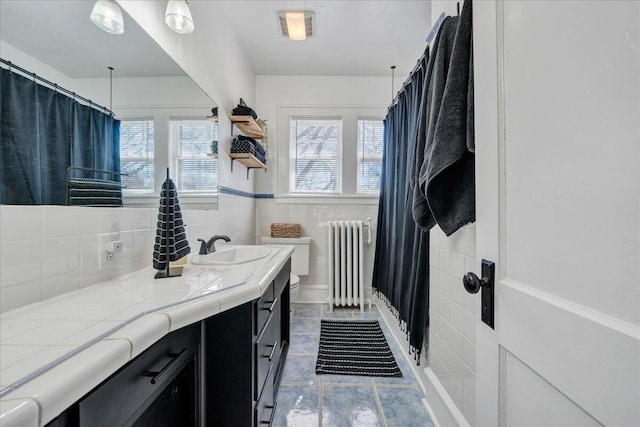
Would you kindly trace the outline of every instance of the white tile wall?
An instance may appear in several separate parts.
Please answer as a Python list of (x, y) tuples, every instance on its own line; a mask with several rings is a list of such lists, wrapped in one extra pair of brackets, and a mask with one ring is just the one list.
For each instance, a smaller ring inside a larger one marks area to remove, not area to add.
[[(0, 207), (0, 314), (5, 312), (146, 267), (150, 266), (155, 235), (157, 209), (146, 208), (80, 208), (57, 206), (4, 206)], [(221, 194), (218, 198), (220, 209), (216, 211), (194, 210), (182, 210), (192, 251), (197, 253), (198, 247), (197, 237), (208, 238), (215, 234), (227, 234), (234, 244), (252, 244), (255, 239), (255, 199)], [(118, 232), (123, 244), (122, 259), (104, 271), (98, 269), (98, 234)]]
[[(378, 208), (377, 204), (302, 204), (278, 203), (276, 199), (258, 199), (256, 217), (256, 243), (259, 243), (260, 236), (270, 236), (270, 224), (282, 222), (302, 224), (302, 235), (311, 237), (309, 276), (301, 276), (301, 297), (304, 297), (305, 289), (311, 286), (317, 288), (328, 285), (327, 258), (328, 251), (326, 221), (331, 220), (364, 220), (372, 217), (372, 244), (364, 249), (364, 265), (365, 295), (370, 294), (375, 250), (375, 240)], [(324, 296), (328, 296), (328, 288)], [(320, 291), (317, 295), (324, 295)]]
[(448, 238), (438, 227), (431, 230), (430, 239), (430, 291), (429, 366), (438, 378), (453, 401), (472, 427), (475, 423), (475, 344), (476, 296), (466, 293), (461, 280), (465, 272), (475, 270), (475, 225), (465, 226)]

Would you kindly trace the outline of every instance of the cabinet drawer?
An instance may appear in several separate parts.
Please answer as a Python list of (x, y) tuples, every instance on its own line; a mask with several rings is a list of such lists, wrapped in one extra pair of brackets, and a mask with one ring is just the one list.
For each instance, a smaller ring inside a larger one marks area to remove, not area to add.
[(280, 344), (278, 341), (277, 326), (277, 322), (275, 316), (271, 315), (268, 319), (267, 323), (264, 328), (262, 333), (256, 341), (255, 348), (255, 369), (254, 400), (259, 400), (265, 388), (265, 383), (270, 372), (273, 368), (275, 359), (279, 356)]
[[(80, 425), (96, 427), (108, 427), (127, 424), (132, 422), (132, 417), (140, 415), (164, 390), (196, 356), (200, 337), (200, 325), (197, 324), (172, 333), (161, 340), (148, 349), (80, 401), (78, 406)], [(195, 372), (192, 382), (196, 381)]]
[(260, 400), (255, 404), (254, 417), (254, 427), (263, 427), (270, 426), (273, 420), (277, 405), (274, 399), (273, 385), (274, 381), (275, 365), (269, 372), (266, 380), (266, 384)]
[(275, 309), (276, 299), (274, 293), (274, 286), (272, 282), (267, 290), (255, 304), (255, 310), (256, 312), (254, 317), (256, 322), (254, 326), (255, 335), (259, 337), (268, 319), (272, 313)]
[(274, 365), (274, 377), (277, 372), (282, 350), (281, 322), (281, 314), (282, 298), (278, 298), (276, 303), (276, 307), (274, 310), (274, 314), (269, 326), (273, 331), (272, 340), (277, 342), (277, 347), (275, 351), (271, 361)]

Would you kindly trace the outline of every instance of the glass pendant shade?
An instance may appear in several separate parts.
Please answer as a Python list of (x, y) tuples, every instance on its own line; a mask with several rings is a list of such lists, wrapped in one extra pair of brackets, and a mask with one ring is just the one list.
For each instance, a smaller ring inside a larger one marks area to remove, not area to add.
[(98, 0), (93, 7), (90, 18), (93, 23), (104, 31), (114, 34), (124, 34), (124, 25), (122, 13), (117, 3), (113, 0)]
[(191, 34), (194, 30), (194, 23), (188, 5), (185, 0), (169, 0), (165, 12), (165, 23), (174, 31), (181, 34)]

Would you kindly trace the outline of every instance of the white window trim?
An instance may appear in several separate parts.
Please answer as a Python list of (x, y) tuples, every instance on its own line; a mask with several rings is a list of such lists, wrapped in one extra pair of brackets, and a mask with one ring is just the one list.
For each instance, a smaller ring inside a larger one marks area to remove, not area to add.
[[(150, 195), (154, 193), (156, 185), (155, 178), (156, 178), (155, 171), (154, 174), (154, 189), (133, 189), (123, 188), (123, 201), (128, 198), (132, 197), (136, 197), (142, 195)], [(155, 147), (156, 143), (155, 138), (155, 122), (153, 116), (146, 116), (142, 117), (133, 117), (120, 119), (121, 122), (142, 121), (152, 121), (154, 128), (154, 156), (153, 161), (154, 165), (154, 172), (156, 166), (155, 157)], [(142, 161), (147, 161), (147, 158), (140, 157), (139, 159)], [(131, 160), (136, 158), (128, 157), (127, 160)]]
[[(362, 195), (370, 195), (378, 197), (380, 192), (379, 190), (375, 190), (363, 191), (360, 190), (360, 170), (362, 162), (371, 161), (382, 161), (382, 155), (379, 157), (360, 157), (360, 153), (356, 153), (357, 158), (356, 167), (357, 168), (356, 175), (357, 182), (356, 184), (357, 194)], [(357, 122), (364, 121), (383, 121), (383, 118), (375, 117), (358, 117)], [(358, 134), (356, 134), (356, 150), (359, 143)]]
[[(338, 203), (369, 203), (376, 204), (380, 193), (357, 193), (357, 120), (379, 120), (386, 115), (386, 106), (362, 106), (358, 105), (348, 106), (309, 106), (279, 105), (278, 109), (277, 132), (277, 140), (285, 142), (281, 144), (274, 144), (276, 164), (274, 168), (276, 172), (276, 198), (282, 199), (277, 203), (333, 203), (329, 200), (335, 199)], [(290, 136), (289, 121), (292, 118), (330, 118), (342, 117), (342, 167), (341, 171), (342, 193), (295, 193), (290, 191)]]
[[(168, 117), (167, 123), (168, 129), (167, 128), (168, 136), (167, 143), (170, 145), (169, 150), (169, 163), (171, 163), (171, 170), (176, 171), (171, 175), (175, 176), (174, 181), (177, 180), (179, 153), (178, 155), (179, 148), (175, 145), (171, 145), (171, 138), (172, 138), (170, 126), (172, 121), (207, 121), (207, 119), (202, 117), (186, 116), (174, 116), (172, 115)], [(194, 200), (209, 196), (217, 196), (217, 189), (219, 185), (219, 174), (218, 176), (216, 190), (179, 190), (179, 199)], [(204, 159), (204, 157), (194, 156), (189, 159)], [(218, 175), (220, 170), (218, 165)]]
[[(154, 121), (154, 161), (155, 165), (154, 184), (154, 191), (145, 193), (133, 192), (123, 193), (123, 201), (124, 207), (134, 207), (157, 208), (162, 184), (166, 178), (166, 167), (171, 167), (170, 176), (174, 176), (172, 161), (169, 151), (169, 125), (169, 119), (183, 119), (204, 118), (203, 113), (211, 107), (195, 106), (180, 107), (184, 112), (184, 116), (172, 114), (176, 111), (175, 107), (127, 107), (118, 109), (118, 120), (141, 120), (140, 117)], [(213, 210), (218, 209), (218, 192), (196, 193), (179, 193), (180, 208)], [(162, 145), (157, 141), (165, 141)], [(220, 185), (220, 175), (217, 181)]]

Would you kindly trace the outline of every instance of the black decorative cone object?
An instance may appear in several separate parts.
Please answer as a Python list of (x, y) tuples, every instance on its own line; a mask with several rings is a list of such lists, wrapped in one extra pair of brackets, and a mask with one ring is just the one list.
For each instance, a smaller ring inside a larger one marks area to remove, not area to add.
[(179, 266), (170, 267), (170, 262), (175, 261), (189, 254), (190, 248), (186, 235), (181, 213), (175, 185), (169, 177), (169, 169), (167, 169), (167, 179), (162, 185), (156, 235), (153, 256), (153, 265), (154, 269), (159, 270), (155, 275), (155, 279), (181, 276), (183, 267)]

